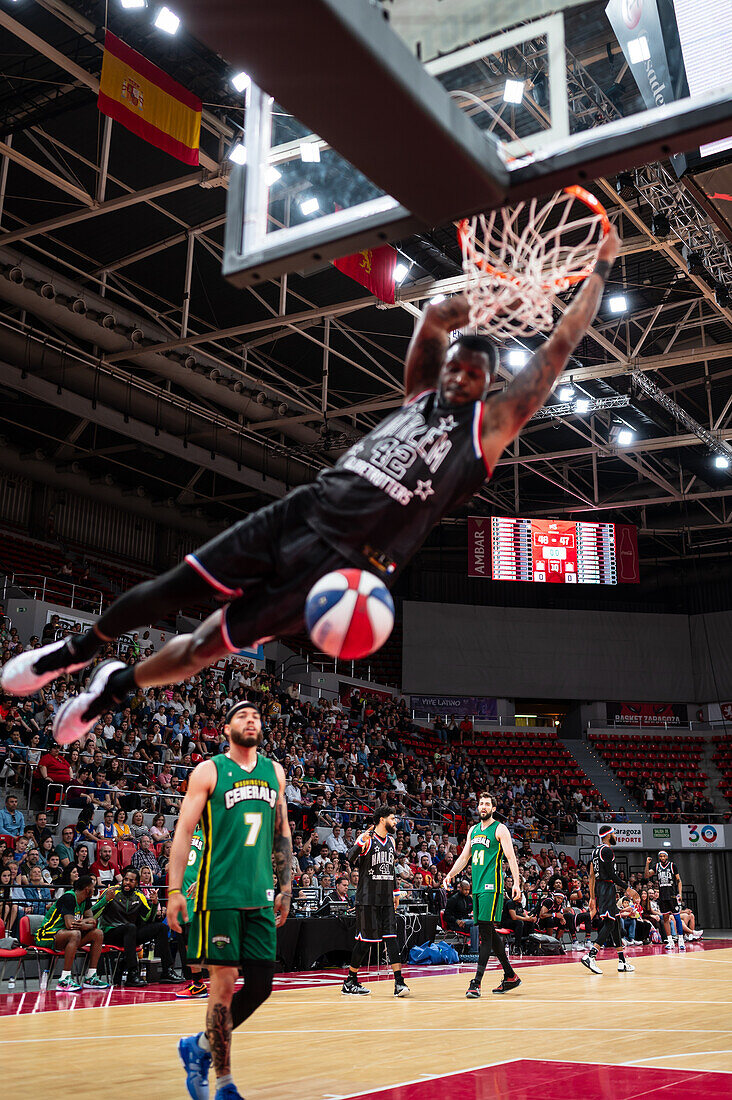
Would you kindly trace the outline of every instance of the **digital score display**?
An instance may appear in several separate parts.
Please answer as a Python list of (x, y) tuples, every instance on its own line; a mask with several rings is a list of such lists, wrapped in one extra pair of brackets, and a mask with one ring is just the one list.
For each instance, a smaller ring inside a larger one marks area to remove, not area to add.
[(491, 517), (491, 566), (493, 579), (545, 583), (578, 584), (618, 584), (616, 540), (616, 526), (612, 523), (594, 523), (506, 517)]

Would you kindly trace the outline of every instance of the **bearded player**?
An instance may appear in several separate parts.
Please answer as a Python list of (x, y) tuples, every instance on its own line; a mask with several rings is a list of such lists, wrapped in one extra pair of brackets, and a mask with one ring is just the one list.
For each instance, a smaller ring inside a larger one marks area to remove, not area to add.
[(617, 842), (613, 828), (607, 824), (599, 828), (599, 845), (593, 850), (589, 874), (589, 910), (592, 918), (599, 917), (601, 924), (596, 941), (582, 958), (581, 963), (593, 973), (599, 975), (603, 973), (597, 962), (597, 949), (603, 947), (613, 947), (617, 950), (618, 972), (632, 973), (636, 968), (626, 960), (623, 952), (617, 901), (617, 886), (625, 891), (626, 885), (617, 871), (613, 849)]
[(18, 695), (34, 694), (60, 674), (85, 668), (105, 644), (144, 623), (155, 622), (184, 606), (217, 599), (225, 604), (192, 633), (171, 639), (159, 652), (131, 667), (114, 660), (96, 668), (86, 691), (63, 704), (55, 718), (54, 734), (61, 744), (83, 738), (102, 712), (138, 690), (180, 682), (228, 655), (265, 638), (302, 630), (307, 592), (327, 572), (350, 565), (374, 572), (390, 587), (440, 519), (468, 499), (486, 482), (502, 453), (546, 399), (594, 317), (621, 242), (612, 228), (600, 247), (595, 267), (551, 334), (502, 393), (487, 395), (498, 365), (497, 347), (486, 336), (462, 335), (450, 342), (450, 333), (469, 324), (469, 304), (464, 294), (424, 308), (406, 357), (404, 403), (313, 481), (230, 527), (164, 575), (140, 584), (121, 597), (86, 632), (12, 658), (3, 668), (0, 683), (5, 691)]
[[(234, 704), (226, 715), (224, 730), (231, 749), (198, 765), (192, 773), (175, 830), (168, 871), (169, 889), (167, 916), (169, 926), (178, 934), (190, 917), (183, 886), (194, 830), (201, 823), (204, 841), (188, 938), (189, 959), (209, 969), (210, 982), (205, 1031), (180, 1040), (179, 1053), (187, 1072), (187, 1089), (193, 1100), (209, 1100), (208, 1072), (212, 1061), (217, 1079), (216, 1100), (242, 1100), (231, 1076), (231, 1034), (270, 996), (275, 967), (276, 928), (284, 924), (290, 909), (292, 844), (284, 792), (285, 778), (282, 767), (256, 751), (262, 741), (261, 718), (257, 705), (247, 701)], [(272, 866), (273, 855), (280, 891), (275, 897)], [(235, 984), (241, 971), (245, 986), (235, 992)]]
[(494, 818), (494, 799), (490, 793), (482, 792), (478, 804), (479, 823), (470, 828), (463, 851), (446, 876), (443, 885), (449, 889), (454, 878), (470, 863), (473, 900), (473, 918), (478, 924), (480, 932), (480, 946), (476, 974), (469, 984), (465, 997), (478, 999), (481, 995), (481, 983), (491, 953), (495, 954), (503, 968), (504, 978), (492, 992), (501, 994), (517, 988), (522, 982), (508, 961), (503, 939), (495, 927), (503, 913), (504, 879), (503, 865), (504, 857), (508, 861), (513, 883), (511, 893), (512, 899), (517, 902), (521, 899), (520, 875), (511, 837), (508, 828)]

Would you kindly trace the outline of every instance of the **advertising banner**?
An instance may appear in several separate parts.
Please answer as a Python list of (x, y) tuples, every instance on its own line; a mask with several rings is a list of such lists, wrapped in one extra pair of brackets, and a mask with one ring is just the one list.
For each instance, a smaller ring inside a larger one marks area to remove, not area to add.
[(411, 695), (411, 709), (418, 714), (433, 714), (457, 716), (471, 715), (484, 719), (495, 719), (497, 715), (497, 704), (495, 698), (469, 696), (419, 695)]
[[(643, 843), (643, 831), (641, 825), (623, 824), (612, 824), (618, 847), (631, 846), (636, 846), (641, 847)], [(600, 826), (598, 824), (598, 835)]]
[(491, 528), (490, 519), (479, 517), (468, 517), (468, 577), (475, 577), (490, 578), (491, 574), (490, 565), (490, 536)]
[(725, 844), (725, 829), (724, 825), (700, 824), (682, 824), (681, 829), (681, 842), (683, 848), (688, 849), (705, 850), (715, 848), (723, 848)]
[(625, 725), (633, 727), (651, 727), (680, 726), (687, 723), (687, 708), (683, 704), (625, 702), (607, 704), (608, 721), (617, 725)]

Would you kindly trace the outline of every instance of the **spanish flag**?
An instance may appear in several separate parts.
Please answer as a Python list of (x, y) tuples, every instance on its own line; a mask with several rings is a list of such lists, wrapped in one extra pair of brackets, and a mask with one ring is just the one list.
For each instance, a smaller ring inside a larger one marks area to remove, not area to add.
[(163, 71), (108, 31), (106, 35), (98, 103), (99, 110), (151, 144), (189, 165), (198, 166), (202, 104), (200, 100)]
[(381, 300), (388, 304), (395, 304), (395, 271), (397, 256), (396, 250), (387, 244), (376, 248), (363, 250), (355, 254), (337, 259), (332, 262), (336, 268), (365, 287)]

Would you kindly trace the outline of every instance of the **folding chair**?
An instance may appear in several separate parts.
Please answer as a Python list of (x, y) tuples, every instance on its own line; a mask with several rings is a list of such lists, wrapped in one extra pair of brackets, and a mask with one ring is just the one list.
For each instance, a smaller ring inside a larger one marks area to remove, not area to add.
[[(15, 981), (22, 966), (23, 974), (24, 992), (27, 988), (27, 979), (25, 965), (25, 960), (28, 954), (25, 948), (21, 946), (17, 948), (0, 948), (0, 985), (4, 979), (7, 963), (11, 960), (16, 960), (17, 962), (14, 978)], [(0, 939), (5, 938), (6, 930), (4, 922), (0, 918)]]

